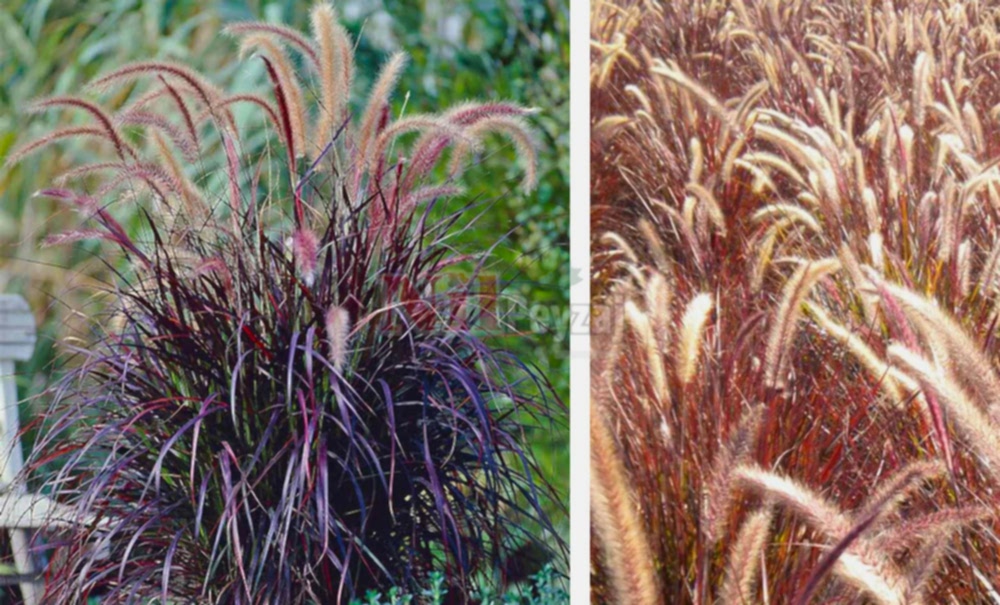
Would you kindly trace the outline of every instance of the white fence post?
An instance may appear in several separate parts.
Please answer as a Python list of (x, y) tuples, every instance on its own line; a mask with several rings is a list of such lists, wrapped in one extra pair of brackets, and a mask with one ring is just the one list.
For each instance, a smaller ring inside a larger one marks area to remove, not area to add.
[[(23, 456), (19, 437), (18, 400), (14, 375), (14, 362), (28, 360), (33, 355), (36, 339), (36, 331), (34, 319), (26, 302), (20, 297), (0, 294), (0, 404), (2, 408), (0, 434), (0, 476), (5, 488), (12, 491), (8, 497), (22, 494), (25, 487), (16, 480), (23, 466)], [(16, 569), (19, 576), (33, 576), (38, 573), (28, 549), (31, 541), (30, 529), (10, 527), (10, 537)], [(24, 605), (39, 605), (42, 594), (42, 588), (37, 581), (23, 581), (20, 585)]]

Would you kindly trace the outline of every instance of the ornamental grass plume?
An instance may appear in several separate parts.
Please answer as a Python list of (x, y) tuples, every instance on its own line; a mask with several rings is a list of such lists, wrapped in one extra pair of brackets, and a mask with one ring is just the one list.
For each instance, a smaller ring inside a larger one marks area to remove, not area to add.
[[(112, 306), (94, 318), (93, 340), (74, 348), (78, 367), (53, 389), (29, 468), (31, 478), (55, 499), (98, 521), (45, 546), (54, 550), (45, 590), (51, 603), (119, 602), (278, 603), (337, 603), (394, 586), (417, 592), (441, 573), (450, 598), (463, 603), (477, 590), (513, 582), (509, 558), (528, 547), (550, 560), (566, 554), (543, 510), (554, 497), (525, 445), (526, 420), (557, 423), (564, 410), (543, 379), (522, 361), (487, 344), (489, 303), (475, 281), (448, 268), (464, 262), (481, 271), (488, 253), (460, 254), (452, 240), (470, 224), (478, 203), (445, 203), (458, 185), (433, 182), (434, 168), (455, 144), (476, 148), (487, 131), (515, 135), (519, 147), (534, 139), (525, 122), (490, 122), (526, 116), (530, 111), (507, 101), (464, 105), (459, 112), (416, 118), (396, 117), (390, 99), (404, 59), (394, 56), (383, 70), (359, 122), (348, 102), (354, 67), (351, 43), (330, 6), (321, 3), (312, 12), (314, 40), (282, 26), (241, 22), (226, 29), (265, 65), (270, 91), (230, 95), (184, 65), (153, 61), (125, 65), (98, 78), (89, 90), (115, 93), (126, 105), (117, 112), (78, 97), (43, 98), (34, 109), (69, 108), (87, 113), (95, 125), (26, 144), (13, 160), (72, 135), (104, 139), (115, 160), (72, 169), (61, 185), (39, 193), (62, 201), (79, 213), (82, 229), (54, 236), (54, 244), (96, 238), (123, 256), (109, 291)], [(261, 124), (240, 124), (231, 109), (250, 103), (275, 136), (258, 157), (243, 151), (243, 133)], [(144, 221), (138, 232), (128, 232), (114, 216), (125, 205), (139, 209)], [(318, 78), (319, 103), (306, 104), (313, 78)], [(407, 146), (403, 131), (417, 131), (417, 142)]]
[(698, 362), (703, 341), (703, 336), (713, 305), (711, 296), (703, 293), (696, 296), (689, 302), (685, 310), (681, 323), (679, 345), (677, 374), (682, 386), (689, 384), (693, 379), (698, 367)]
[(591, 407), (591, 470), (593, 478), (591, 493), (591, 513), (594, 541), (609, 572), (613, 594), (616, 601), (650, 605), (657, 605), (661, 603), (648, 542), (638, 516), (623, 461), (608, 424), (607, 413), (612, 402), (607, 398), (612, 394), (607, 382), (615, 378), (608, 372), (614, 368), (607, 363), (619, 355), (621, 343), (621, 330), (616, 329), (614, 335), (609, 338), (607, 356), (597, 356), (592, 363), (595, 386)]
[(721, 603), (750, 603), (755, 601), (755, 591), (762, 553), (768, 540), (773, 514), (770, 508), (764, 508), (753, 513), (743, 524), (730, 554), (729, 568), (721, 590)]
[[(601, 316), (633, 320), (624, 305), (653, 317), (651, 290), (662, 275), (669, 286), (668, 334), (655, 353), (621, 354), (610, 362), (607, 422), (628, 475), (663, 599), (672, 603), (994, 603), (1000, 594), (1000, 500), (997, 495), (998, 293), (1000, 194), (996, 58), (1000, 50), (1000, 8), (977, 0), (946, 0), (924, 3), (733, 0), (680, 3), (604, 0), (592, 4), (592, 290)], [(679, 303), (705, 292), (714, 303), (694, 375), (685, 371)], [(614, 570), (594, 553), (592, 601), (614, 604)], [(901, 535), (916, 526), (923, 529), (907, 544)]]

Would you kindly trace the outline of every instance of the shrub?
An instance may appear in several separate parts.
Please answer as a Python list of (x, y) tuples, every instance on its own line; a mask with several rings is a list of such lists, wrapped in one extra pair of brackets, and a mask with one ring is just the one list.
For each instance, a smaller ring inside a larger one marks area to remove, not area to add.
[[(528, 585), (511, 588), (502, 594), (496, 594), (488, 588), (473, 595), (475, 602), (485, 605), (512, 605), (516, 604), (533, 605), (547, 605), (567, 603), (569, 598), (562, 584), (562, 579), (551, 565), (546, 565), (533, 577)], [(436, 571), (430, 578), (430, 586), (422, 590), (414, 596), (394, 588), (384, 595), (374, 591), (369, 591), (362, 600), (353, 600), (351, 605), (407, 605), (417, 602), (427, 605), (442, 605), (448, 594), (444, 584), (444, 576)]]
[(594, 196), (594, 281), (602, 323), (594, 391), (594, 470), (594, 600), (657, 603), (756, 602), (985, 603), (994, 601), (1000, 579), (997, 538), (996, 378), (996, 123), (987, 118), (995, 94), (996, 9), (973, 2), (934, 4), (826, 2), (776, 3), (736, 1), (687, 5), (605, 2), (594, 6)]
[[(520, 106), (502, 102), (467, 104), (438, 115), (392, 116), (390, 97), (406, 56), (394, 55), (382, 69), (357, 120), (348, 103), (353, 73), (352, 43), (327, 4), (312, 11), (313, 40), (282, 26), (245, 22), (229, 28), (264, 64), (274, 98), (250, 93), (228, 95), (184, 65), (151, 61), (125, 65), (100, 77), (90, 87), (98, 92), (124, 88), (128, 103), (113, 113), (80, 96), (38, 100), (33, 109), (66, 108), (82, 111), (94, 124), (54, 133), (13, 153), (12, 162), (68, 135), (104, 140), (115, 159), (74, 168), (41, 195), (61, 200), (79, 212), (88, 226), (51, 237), (54, 244), (97, 238), (131, 261), (110, 289), (113, 307), (98, 317), (93, 341), (76, 347), (80, 366), (50, 391), (54, 401), (43, 419), (30, 469), (57, 500), (76, 506), (85, 523), (57, 544), (46, 593), (54, 602), (128, 601), (136, 598), (221, 603), (346, 601), (371, 589), (425, 586), (436, 571), (450, 594), (463, 599), (477, 586), (505, 585), (512, 554), (547, 537), (556, 544), (547, 556), (565, 555), (544, 514), (542, 504), (553, 495), (523, 447), (522, 419), (554, 422), (561, 409), (544, 380), (522, 361), (484, 344), (493, 293), (478, 291), (477, 280), (490, 251), (456, 251), (450, 241), (489, 205), (483, 202), (436, 208), (461, 191), (454, 181), (428, 183), (431, 169), (446, 158), (454, 178), (487, 133), (498, 132), (513, 139), (526, 166), (525, 189), (534, 185), (534, 142)], [(240, 104), (255, 107), (276, 134), (276, 142), (253, 159), (241, 151)], [(114, 217), (120, 205), (138, 205), (146, 221), (141, 234), (129, 235)], [(298, 73), (312, 72), (318, 80), (316, 109), (311, 108)]]

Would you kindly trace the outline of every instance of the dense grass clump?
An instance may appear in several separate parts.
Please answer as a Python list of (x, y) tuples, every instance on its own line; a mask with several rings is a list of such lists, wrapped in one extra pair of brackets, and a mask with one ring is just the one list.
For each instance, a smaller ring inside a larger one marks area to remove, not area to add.
[[(561, 410), (544, 379), (522, 361), (486, 345), (495, 293), (479, 291), (477, 274), (489, 259), (489, 250), (464, 253), (450, 243), (487, 205), (443, 202), (461, 191), (453, 182), (429, 183), (433, 168), (447, 158), (453, 178), (489, 132), (512, 138), (526, 167), (525, 190), (534, 186), (534, 141), (522, 107), (502, 102), (464, 105), (438, 115), (392, 116), (389, 101), (406, 56), (394, 55), (375, 79), (365, 108), (350, 108), (354, 44), (325, 4), (312, 12), (312, 39), (280, 25), (241, 23), (228, 28), (265, 65), (272, 92), (228, 95), (184, 65), (159, 62), (130, 63), (95, 80), (94, 91), (119, 91), (127, 83), (128, 103), (112, 112), (83, 97), (50, 97), (33, 104), (35, 109), (65, 108), (83, 112), (92, 124), (31, 142), (12, 154), (12, 162), (66, 137), (89, 136), (105, 141), (113, 159), (71, 169), (56, 187), (39, 192), (80, 212), (84, 227), (52, 236), (53, 244), (98, 239), (131, 261), (111, 287), (112, 307), (98, 315), (93, 340), (77, 347), (78, 366), (54, 389), (30, 466), (41, 488), (89, 520), (55, 544), (46, 593), (53, 602), (126, 602), (137, 599), (202, 603), (337, 603), (394, 586), (417, 592), (435, 576), (457, 603), (483, 587), (505, 586), (532, 573), (515, 559), (529, 550), (542, 560), (564, 555), (542, 508), (553, 495), (524, 448), (523, 421), (552, 422)], [(253, 106), (277, 138), (259, 157), (245, 157), (234, 107)], [(138, 205), (147, 221), (140, 235), (127, 233), (114, 216), (118, 205)], [(317, 91), (302, 87), (311, 72)]]
[(599, 602), (674, 603), (991, 603), (997, 600), (1000, 575), (997, 511), (1000, 379), (997, 370), (998, 151), (996, 58), (1000, 47), (997, 7), (973, 0), (869, 3), (851, 1), (786, 3), (734, 0), (690, 3), (598, 2), (593, 8), (594, 260), (598, 346), (593, 403), (594, 601)]

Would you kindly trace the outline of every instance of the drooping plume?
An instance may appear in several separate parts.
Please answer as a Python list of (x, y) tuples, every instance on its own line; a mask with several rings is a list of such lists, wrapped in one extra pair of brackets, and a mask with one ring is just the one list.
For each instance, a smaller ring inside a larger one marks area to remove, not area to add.
[(407, 61), (406, 55), (402, 53), (395, 53), (384, 65), (370, 93), (365, 111), (362, 117), (357, 136), (360, 165), (365, 168), (372, 163), (375, 144), (379, 134), (379, 125), (383, 112), (388, 110), (391, 95)]
[(783, 388), (787, 382), (786, 373), (803, 301), (817, 282), (825, 276), (838, 270), (840, 266), (839, 260), (828, 258), (823, 260), (803, 263), (789, 279), (782, 293), (782, 299), (774, 319), (768, 340), (765, 358), (765, 372), (767, 384), (775, 388)]
[(247, 54), (250, 50), (257, 48), (264, 52), (271, 61), (278, 77), (278, 82), (286, 99), (289, 122), (289, 129), (293, 135), (290, 142), (296, 150), (296, 155), (304, 154), (305, 147), (305, 132), (306, 114), (302, 91), (291, 64), (283, 49), (268, 36), (260, 34), (254, 34), (244, 38), (241, 44), (241, 55)]
[(755, 603), (755, 588), (763, 550), (770, 533), (770, 527), (773, 517), (773, 511), (769, 508), (764, 508), (750, 514), (741, 528), (730, 552), (727, 571), (721, 592), (721, 603), (726, 604)]

